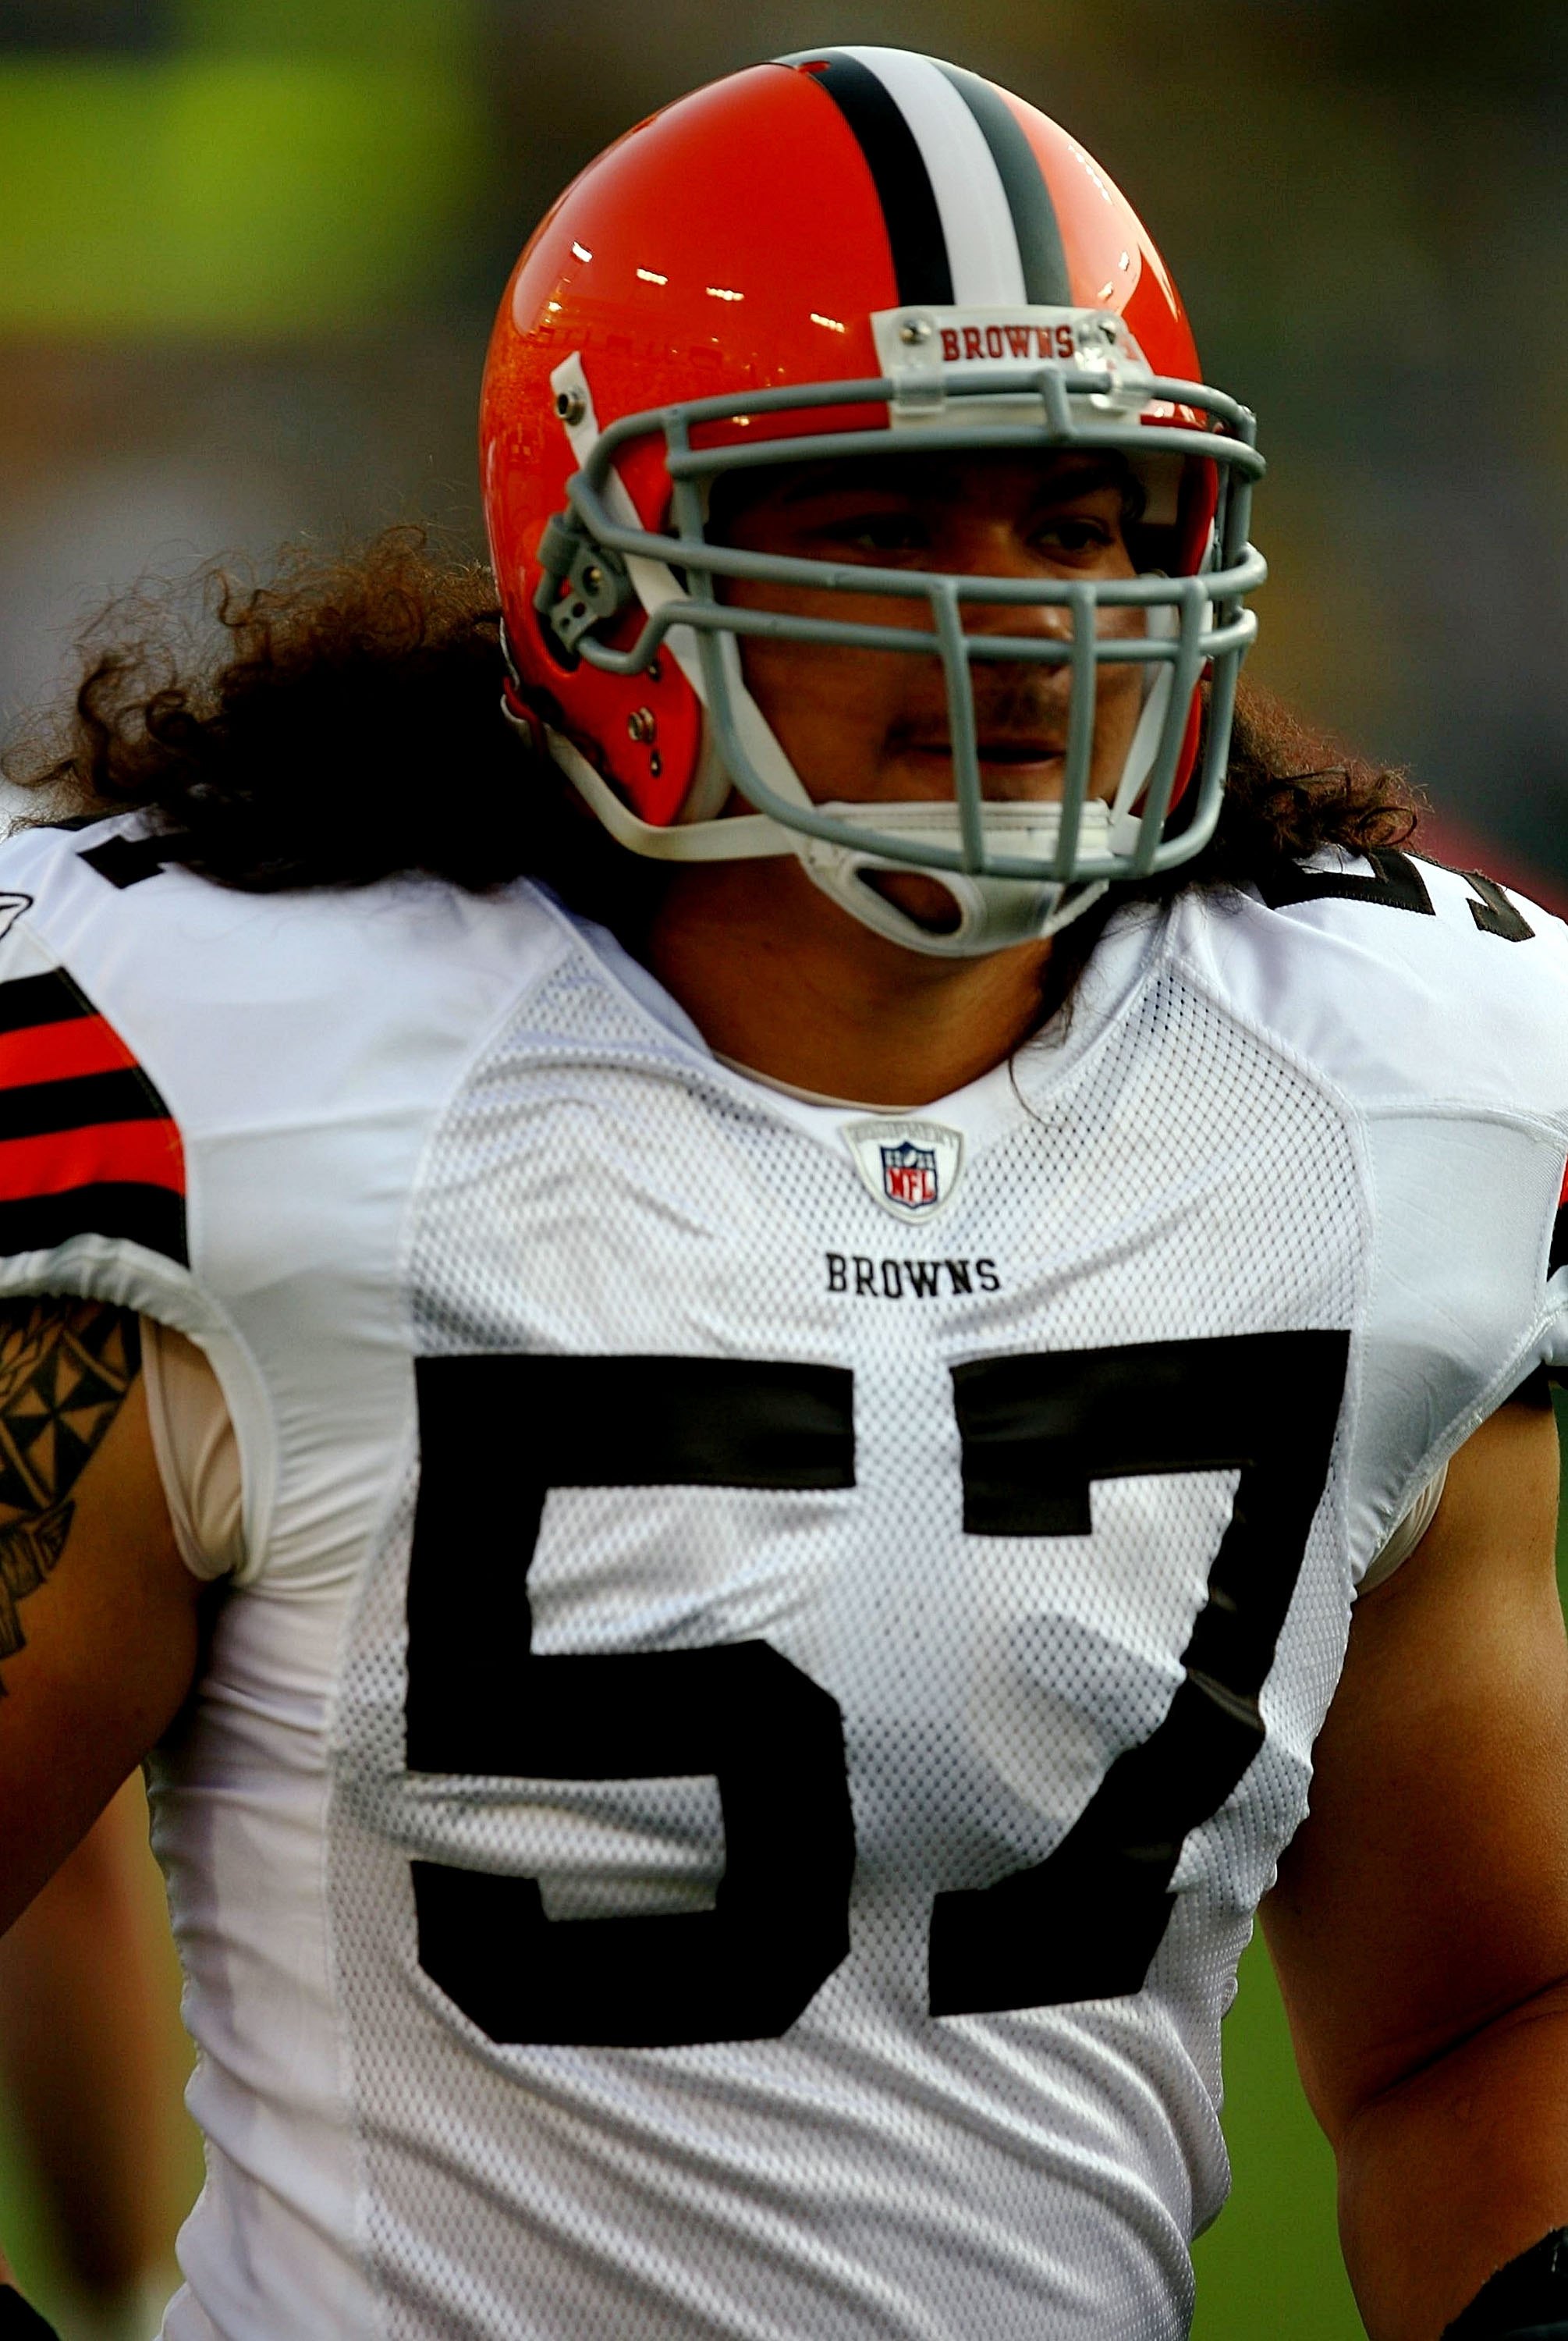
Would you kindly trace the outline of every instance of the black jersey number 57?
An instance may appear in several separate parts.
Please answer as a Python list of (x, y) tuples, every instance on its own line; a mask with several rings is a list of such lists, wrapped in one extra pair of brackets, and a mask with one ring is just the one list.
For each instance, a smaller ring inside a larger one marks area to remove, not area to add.
[[(412, 1863), (420, 1960), (428, 1977), (496, 2041), (651, 2047), (781, 2035), (847, 1955), (854, 1837), (839, 1709), (829, 1692), (765, 1641), (638, 1654), (533, 1656), (527, 1576), (550, 1487), (675, 1485), (827, 1491), (855, 1487), (852, 1376), (825, 1366), (650, 1356), (603, 1359), (492, 1355), (420, 1361), (421, 1486), (408, 1593), (407, 1758), (410, 1771), (506, 1779), (717, 1777), (725, 1833), (725, 1871), (711, 1910), (551, 1922), (534, 1878), (422, 1861)], [(1325, 1482), (1345, 1370), (1345, 1333), (1297, 1330), (979, 1360), (953, 1370), (967, 1532), (978, 1539), (1087, 1534), (1096, 1479), (1234, 1467), (1236, 1493), (1166, 1714), (1147, 1738), (1122, 1751), (1049, 1857), (983, 1889), (935, 1894), (929, 1941), (929, 2008), (937, 2018), (1123, 1995), (1139, 1989), (1171, 1918), (1171, 1878), (1186, 1838), (1233, 1793), (1264, 1738), (1258, 1705)]]

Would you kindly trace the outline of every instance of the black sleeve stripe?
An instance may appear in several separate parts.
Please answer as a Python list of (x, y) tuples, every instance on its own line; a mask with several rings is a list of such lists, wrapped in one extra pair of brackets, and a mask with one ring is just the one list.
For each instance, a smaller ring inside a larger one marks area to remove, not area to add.
[(45, 1195), (0, 1201), (0, 1256), (15, 1257), (33, 1251), (52, 1250), (77, 1236), (91, 1234), (135, 1242), (184, 1266), (188, 1264), (184, 1201), (180, 1192), (140, 1182), (103, 1182)]
[(1555, 1216), (1549, 1252), (1548, 1277), (1568, 1263), (1568, 1203), (1560, 1207)]
[[(0, 1090), (0, 1255), (52, 1250), (75, 1237), (90, 1235), (132, 1241), (188, 1265), (183, 1148), (178, 1125), (148, 1074), (137, 1064), (124, 1064), (54, 1080), (16, 1077)], [(56, 970), (0, 982), (0, 1036), (43, 1035), (41, 1041), (17, 1042), (30, 1069), (50, 1070), (49, 1027), (103, 1022), (106, 1040), (126, 1056), (131, 1053), (64, 968)]]
[(96, 1012), (63, 971), (58, 970), (0, 982), (0, 1032), (8, 1032), (89, 1016)]
[(168, 1119), (167, 1111), (155, 1091), (136, 1068), (83, 1075), (61, 1081), (32, 1083), (0, 1091), (0, 1141), (127, 1121)]
[(983, 78), (958, 67), (938, 62), (938, 68), (962, 96), (987, 144), (1011, 212), (1024, 276), (1026, 297), (1030, 304), (1064, 306), (1073, 305), (1070, 280), (1058, 220), (1041, 167), (1025, 131), (997, 90)]

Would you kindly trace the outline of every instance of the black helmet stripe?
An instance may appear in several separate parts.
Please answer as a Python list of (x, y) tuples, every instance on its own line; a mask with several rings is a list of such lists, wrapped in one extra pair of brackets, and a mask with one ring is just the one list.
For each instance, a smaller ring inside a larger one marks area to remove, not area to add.
[(949, 306), (955, 300), (950, 260), (936, 194), (918, 142), (896, 100), (878, 76), (859, 60), (838, 51), (804, 51), (778, 60), (781, 65), (819, 66), (811, 75), (835, 102), (859, 145), (873, 177), (891, 248), (899, 305)]
[(983, 78), (959, 67), (932, 60), (963, 98), (985, 138), (1002, 183), (1012, 216), (1023, 269), (1026, 297), (1030, 304), (1067, 306), (1073, 301), (1059, 223), (1042, 170), (1026, 133), (998, 91)]

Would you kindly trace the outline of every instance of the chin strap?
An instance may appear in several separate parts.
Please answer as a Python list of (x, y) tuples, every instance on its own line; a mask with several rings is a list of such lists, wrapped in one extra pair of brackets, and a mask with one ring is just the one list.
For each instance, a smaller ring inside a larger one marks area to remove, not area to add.
[(958, 916), (953, 927), (938, 930), (928, 929), (867, 882), (866, 870), (896, 873), (900, 866), (878, 857), (855, 858), (847, 870), (824, 871), (817, 855), (848, 856), (849, 850), (812, 842), (817, 852), (804, 852), (799, 856), (811, 880), (861, 923), (900, 945), (927, 956), (969, 959), (1055, 935), (1096, 903), (1107, 892), (1108, 881), (1083, 882), (1072, 886), (1037, 887), (1027, 882), (925, 870), (915, 873), (933, 879), (952, 900)]
[[(545, 726), (544, 739), (549, 753), (618, 842), (641, 857), (670, 862), (703, 862), (794, 855), (816, 885), (871, 930), (927, 956), (974, 957), (1057, 932), (1103, 896), (1106, 881), (1063, 885), (937, 872), (789, 830), (768, 815), (752, 813), (667, 827), (647, 823), (630, 811), (570, 740)], [(843, 822), (945, 843), (959, 842), (951, 806), (832, 803), (821, 809)], [(953, 898), (958, 923), (943, 932), (927, 928), (866, 882), (868, 875), (895, 872), (933, 878)], [(1060, 811), (1055, 805), (993, 806), (987, 817), (997, 834), (1020, 852), (1047, 858), (1056, 846)], [(1108, 832), (1111, 817), (1108, 807), (1085, 807), (1085, 828)], [(520, 731), (530, 728), (502, 702), (507, 718)]]
[[(643, 858), (671, 862), (714, 862), (770, 857), (798, 852), (804, 840), (766, 814), (754, 813), (663, 826), (648, 823), (634, 813), (570, 739), (548, 726), (541, 726), (546, 751), (618, 842)], [(531, 727), (502, 701), (502, 713), (512, 726), (531, 739)]]
[[(878, 852), (857, 851), (854, 845), (800, 835), (792, 846), (812, 882), (871, 930), (928, 956), (972, 957), (1054, 934), (1102, 898), (1107, 882), (1038, 882), (932, 870)], [(921, 842), (957, 845), (960, 838), (954, 809), (946, 802), (894, 805), (834, 802), (820, 808), (850, 829), (862, 826)], [(1004, 804), (987, 809), (987, 835), (998, 849), (1045, 861), (1054, 853), (1059, 836), (1059, 808), (1054, 804)], [(879, 874), (898, 872), (932, 879), (951, 900), (958, 917), (950, 927), (936, 931), (911, 916), (869, 882)], [(1092, 844), (1109, 833), (1110, 811), (1098, 804), (1086, 807), (1082, 831)]]

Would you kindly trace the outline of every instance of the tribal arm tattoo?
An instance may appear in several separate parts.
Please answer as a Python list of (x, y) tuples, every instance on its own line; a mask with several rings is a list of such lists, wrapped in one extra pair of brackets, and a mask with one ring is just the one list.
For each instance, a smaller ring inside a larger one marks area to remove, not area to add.
[(54, 1298), (0, 1303), (0, 1661), (15, 1656), (25, 1644), (19, 1605), (49, 1578), (65, 1549), (75, 1508), (70, 1492), (117, 1415), (140, 1367), (139, 1329), (135, 1313), (103, 1303)]

